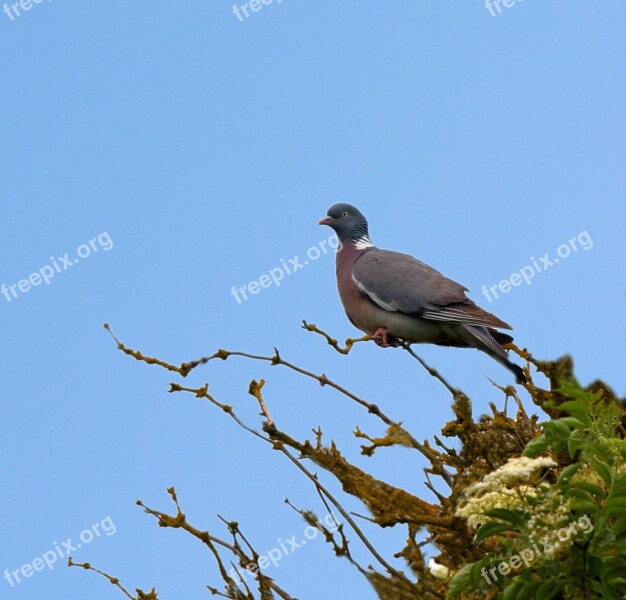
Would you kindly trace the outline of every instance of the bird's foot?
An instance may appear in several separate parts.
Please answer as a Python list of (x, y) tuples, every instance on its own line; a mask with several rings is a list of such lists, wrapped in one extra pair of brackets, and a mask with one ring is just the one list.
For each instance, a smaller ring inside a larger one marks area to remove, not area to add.
[(373, 333), (373, 337), (378, 338), (374, 340), (376, 344), (383, 348), (390, 347), (397, 347), (399, 344), (397, 338), (390, 333), (386, 327), (380, 327)]

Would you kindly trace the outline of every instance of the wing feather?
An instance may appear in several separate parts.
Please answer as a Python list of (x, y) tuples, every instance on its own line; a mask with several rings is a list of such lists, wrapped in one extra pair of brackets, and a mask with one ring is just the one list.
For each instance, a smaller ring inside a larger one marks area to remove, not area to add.
[(466, 287), (446, 277), (437, 270), (407, 254), (373, 248), (361, 254), (354, 264), (352, 276), (360, 291), (379, 307), (390, 312), (401, 312), (431, 320), (470, 325), (510, 329), (509, 325), (494, 315), (482, 309), (466, 296)]

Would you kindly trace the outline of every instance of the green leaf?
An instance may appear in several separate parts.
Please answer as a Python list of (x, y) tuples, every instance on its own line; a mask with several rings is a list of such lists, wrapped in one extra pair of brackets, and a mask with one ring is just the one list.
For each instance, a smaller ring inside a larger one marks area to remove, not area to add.
[[(625, 573), (625, 569), (623, 565), (621, 568), (613, 568), (605, 571), (602, 575), (602, 580), (607, 583), (613, 585), (621, 583), (626, 580), (623, 579)], [(623, 581), (618, 581), (621, 579)]]
[(591, 459), (598, 458), (602, 460), (607, 463), (613, 460), (613, 455), (611, 451), (605, 446), (597, 442), (587, 441), (585, 449), (585, 455)]
[(575, 500), (571, 506), (572, 510), (580, 513), (587, 514), (595, 515), (601, 508), (595, 502), (591, 502), (586, 500)]
[(626, 497), (626, 473), (620, 473), (616, 475), (610, 496), (613, 497)]
[(537, 589), (536, 594), (536, 598), (543, 600), (549, 600), (559, 594), (561, 590), (560, 584), (556, 581), (552, 580), (544, 581), (541, 586)]
[(517, 599), (520, 589), (524, 587), (525, 583), (522, 581), (516, 578), (506, 587), (502, 596), (502, 600), (513, 600)]
[(616, 593), (612, 586), (608, 585), (609, 584), (604, 583), (601, 588), (602, 592), (602, 600), (620, 600), (620, 596)]
[(568, 492), (568, 496), (572, 497), (576, 499), (594, 503), (597, 501), (590, 492), (585, 489), (583, 489), (579, 486), (575, 487), (571, 487)]
[(604, 509), (608, 515), (613, 516), (621, 516), (626, 514), (626, 498), (611, 498), (606, 501)]
[(484, 558), (483, 559), (473, 564), (470, 570), (470, 581), (471, 589), (476, 590), (480, 588), (481, 583), (481, 579), (485, 579), (482, 573), (483, 568), (490, 564), (488, 559)]
[(513, 510), (500, 508), (494, 508), (484, 512), (487, 516), (503, 520), (512, 524), (519, 529), (523, 528), (525, 522), (525, 518), (518, 512)]
[(564, 417), (558, 420), (559, 423), (564, 425), (568, 427), (568, 435), (571, 435), (571, 429), (584, 429), (586, 424), (575, 417), (571, 416), (569, 417)]
[(446, 595), (446, 600), (456, 597), (462, 593), (474, 591), (471, 584), (471, 570), (474, 563), (469, 563), (471, 564), (464, 565), (452, 578), (448, 584), (448, 591)]
[(489, 537), (496, 535), (505, 531), (511, 531), (510, 525), (504, 523), (494, 522), (488, 522), (481, 526), (476, 533), (474, 538), (474, 542), (476, 543), (480, 542)]
[(568, 381), (554, 391), (578, 400), (586, 404), (594, 404), (600, 397), (602, 392), (594, 393), (588, 392), (581, 388), (579, 384), (572, 381)]
[(525, 500), (528, 505), (532, 507), (537, 506), (539, 503), (538, 497), (529, 495), (525, 497)]
[(626, 440), (620, 440), (614, 442), (623, 460), (626, 460)]
[(597, 577), (600, 573), (602, 566), (602, 562), (601, 558), (591, 553), (587, 553), (585, 563), (586, 561), (586, 569), (589, 574), (593, 577)]
[(565, 417), (565, 418), (549, 421), (545, 424), (544, 429), (546, 436), (555, 438), (556, 439), (567, 439), (571, 433), (570, 428), (567, 423), (569, 419), (573, 419), (570, 417)]
[(522, 455), (533, 458), (541, 454), (551, 446), (551, 442), (543, 435), (541, 435), (529, 441), (524, 450)]
[(626, 533), (626, 515), (617, 519), (615, 523), (612, 524), (611, 529), (617, 538), (625, 537)]
[(543, 582), (525, 582), (524, 588), (521, 588), (516, 597), (516, 600), (529, 600), (534, 599), (538, 597), (536, 594), (538, 590), (541, 586)]
[(581, 439), (579, 432), (575, 432), (568, 440), (567, 443), (567, 448), (569, 456), (573, 458), (577, 452), (583, 448), (585, 444), (585, 440)]
[(574, 417), (585, 426), (591, 426), (591, 420), (590, 416), (592, 413), (591, 407), (586, 403), (578, 401), (566, 401), (558, 406), (559, 409)]
[(571, 478), (575, 474), (578, 472), (583, 465), (579, 461), (564, 468), (559, 475), (557, 482), (560, 483)]
[(608, 464), (597, 459), (590, 459), (589, 462), (593, 469), (598, 473), (605, 483), (610, 489), (613, 483), (613, 476), (611, 468)]
[(599, 485), (584, 481), (578, 481), (572, 485), (571, 483), (570, 491), (576, 489), (580, 489), (585, 491), (592, 495), (602, 499), (606, 497), (606, 491), (601, 487)]
[(626, 561), (624, 558), (616, 556), (608, 556), (603, 560), (604, 566), (601, 575), (601, 581), (614, 587), (621, 588), (626, 581), (624, 577), (626, 574)]
[(603, 558), (603, 564), (607, 569), (612, 568), (617, 568), (622, 569), (623, 573), (626, 568), (626, 562), (624, 558), (617, 556), (610, 555)]

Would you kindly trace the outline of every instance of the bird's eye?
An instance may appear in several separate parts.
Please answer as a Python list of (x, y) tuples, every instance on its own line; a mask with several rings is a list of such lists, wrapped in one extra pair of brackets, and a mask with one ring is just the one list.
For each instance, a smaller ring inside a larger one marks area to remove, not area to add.
[(348, 217), (348, 211), (345, 211), (342, 213), (342, 217)]

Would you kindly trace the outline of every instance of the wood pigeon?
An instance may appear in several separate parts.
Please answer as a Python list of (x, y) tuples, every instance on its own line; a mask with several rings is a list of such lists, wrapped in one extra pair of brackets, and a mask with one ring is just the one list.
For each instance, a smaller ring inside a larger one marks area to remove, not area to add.
[(521, 367), (511, 362), (502, 346), (512, 341), (512, 337), (496, 330), (512, 328), (496, 316), (482, 309), (466, 296), (467, 288), (446, 277), (435, 269), (407, 254), (376, 248), (369, 238), (367, 220), (357, 208), (349, 204), (340, 203), (332, 206), (319, 224), (330, 226), (336, 233), (341, 243), (336, 256), (336, 271), (338, 291), (345, 311), (352, 324), (369, 335), (380, 337), (378, 344), (384, 347), (397, 345), (398, 340), (414, 343), (430, 343), (442, 346), (471, 347), (484, 352), (513, 372), (518, 382), (528, 382)]

